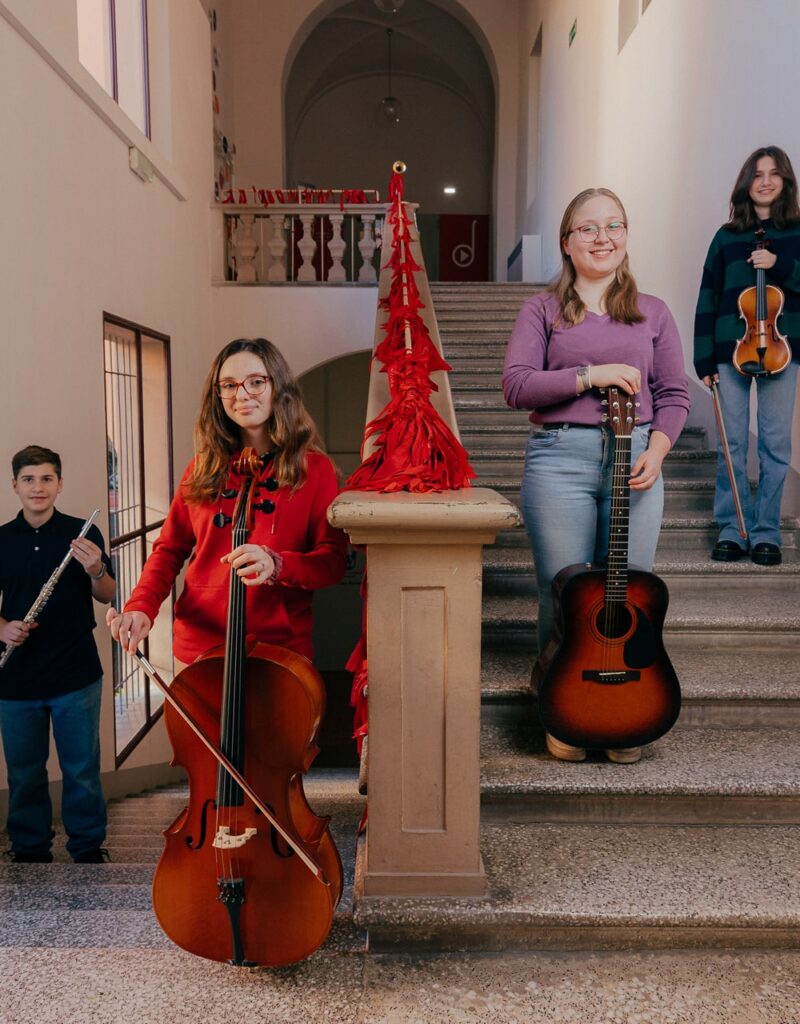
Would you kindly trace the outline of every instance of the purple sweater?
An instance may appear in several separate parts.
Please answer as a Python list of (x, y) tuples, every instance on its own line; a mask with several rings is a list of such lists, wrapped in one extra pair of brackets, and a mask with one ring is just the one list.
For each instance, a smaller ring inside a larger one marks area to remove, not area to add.
[(507, 348), (503, 376), (504, 395), (509, 406), (533, 410), (529, 420), (536, 424), (568, 423), (600, 426), (603, 409), (597, 388), (576, 395), (577, 369), (583, 365), (623, 363), (636, 367), (641, 371), (642, 389), (638, 396), (640, 421), (664, 433), (673, 444), (682, 430), (691, 406), (680, 338), (673, 317), (664, 302), (652, 295), (638, 294), (638, 305), (646, 320), (629, 325), (587, 311), (583, 322), (575, 326), (555, 325), (560, 315), (559, 300), (550, 292), (539, 294), (526, 301), (520, 312)]

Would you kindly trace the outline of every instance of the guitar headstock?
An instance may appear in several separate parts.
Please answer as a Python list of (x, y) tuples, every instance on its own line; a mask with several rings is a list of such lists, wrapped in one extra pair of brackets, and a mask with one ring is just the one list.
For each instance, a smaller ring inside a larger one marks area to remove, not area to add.
[(602, 422), (608, 424), (616, 437), (630, 437), (634, 424), (640, 419), (635, 410), (639, 403), (635, 402), (633, 397), (614, 385), (605, 389), (606, 398), (601, 403), (609, 409), (602, 417)]

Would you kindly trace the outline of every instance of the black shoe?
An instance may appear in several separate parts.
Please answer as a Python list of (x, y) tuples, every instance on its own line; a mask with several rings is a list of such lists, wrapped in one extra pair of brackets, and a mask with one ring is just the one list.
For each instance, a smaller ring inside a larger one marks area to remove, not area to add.
[(16, 864), (31, 863), (50, 863), (54, 860), (51, 851), (12, 851), (7, 852), (6, 856), (11, 862)]
[(751, 558), (752, 562), (760, 565), (777, 565), (781, 563), (782, 559), (781, 551), (778, 545), (766, 542), (762, 542), (755, 544), (751, 551)]
[(102, 847), (91, 849), (78, 854), (73, 857), (73, 862), (83, 864), (96, 864), (105, 863), (110, 860), (110, 856), (108, 850)]
[(746, 550), (734, 541), (726, 540), (717, 542), (711, 553), (712, 560), (727, 562), (732, 562), (737, 561), (747, 554)]

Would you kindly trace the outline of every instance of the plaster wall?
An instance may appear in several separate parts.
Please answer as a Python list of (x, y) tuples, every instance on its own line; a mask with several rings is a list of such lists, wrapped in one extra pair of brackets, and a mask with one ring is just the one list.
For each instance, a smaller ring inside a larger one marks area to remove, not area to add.
[(280, 286), (254, 286), (218, 285), (213, 291), (211, 304), (213, 347), (216, 351), (230, 340), (240, 337), (267, 337), (284, 353), (294, 374), (298, 376), (341, 356), (373, 349), (377, 303), (377, 285), (348, 287)]
[[(78, 62), (76, 5), (45, 0), (3, 0), (0, 4), (0, 81), (4, 98), (3, 127), (7, 154), (0, 177), (4, 197), (4, 245), (0, 250), (0, 332), (4, 369), (0, 381), (0, 432), (5, 484), (0, 490), (0, 522), (12, 518), (19, 507), (9, 484), (11, 454), (28, 443), (42, 443), (63, 455), (65, 485), (58, 507), (82, 517), (96, 505), (101, 507), (100, 528), (108, 539), (102, 321), (105, 310), (171, 336), (176, 461), (180, 466), (190, 454), (190, 432), (200, 380), (211, 355), (208, 208), (211, 179), (211, 117), (208, 22), (197, 0), (172, 0), (151, 18), (153, 143), (146, 139)], [(103, 772), (114, 767), (113, 712), (110, 696), (111, 642), (104, 625), (96, 631), (107, 687), (101, 726)], [(169, 749), (160, 724), (126, 763), (125, 772), (169, 760)], [(156, 180), (146, 185), (128, 167), (128, 145), (139, 145), (156, 166)], [(96, 616), (100, 622), (106, 609), (96, 604)], [(50, 778), (61, 775), (54, 761)]]
[[(775, 143), (788, 151), (796, 169), (800, 168), (800, 127), (780, 98), (798, 95), (800, 70), (796, 57), (796, 40), (800, 24), (800, 7), (795, 0), (703, 0), (652, 0), (618, 52), (620, 0), (522, 0), (518, 60), (520, 88), (531, 90), (535, 75), (530, 62), (541, 59), (539, 177), (528, 182), (517, 232), (543, 235), (545, 273), (549, 278), (558, 267), (557, 233), (562, 212), (570, 198), (586, 186), (609, 186), (623, 198), (630, 223), (629, 244), (632, 266), (641, 289), (664, 297), (676, 317), (683, 340), (695, 404), (691, 421), (705, 424), (714, 437), (710, 401), (691, 370), (693, 316), (703, 261), (714, 230), (727, 219), (730, 192), (743, 159), (756, 147)], [(521, 146), (527, 150), (538, 116), (520, 117)], [(800, 411), (794, 423), (794, 466), (800, 469)], [(541, 58), (529, 56), (540, 27), (542, 31)], [(797, 508), (794, 484), (787, 488), (787, 502)], [(575, 41), (569, 46), (570, 27), (577, 21)], [(747, 59), (758, 53), (769, 54), (768, 60)]]

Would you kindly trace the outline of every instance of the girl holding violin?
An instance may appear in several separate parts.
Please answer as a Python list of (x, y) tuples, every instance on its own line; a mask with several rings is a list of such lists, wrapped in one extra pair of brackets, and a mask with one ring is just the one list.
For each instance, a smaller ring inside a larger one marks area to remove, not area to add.
[[(247, 631), (262, 642), (280, 645), (311, 659), (312, 591), (338, 582), (345, 572), (346, 535), (327, 524), (326, 511), (338, 491), (335, 469), (323, 452), (313, 423), (304, 407), (298, 386), (282, 354), (270, 341), (239, 339), (227, 344), (215, 359), (204, 385), (201, 407), (195, 429), (195, 457), (185, 471), (163, 527), (135, 589), (121, 612), (111, 608), (106, 619), (113, 635), (131, 654), (148, 634), (160, 607), (190, 555), (183, 590), (175, 606), (174, 651), (177, 660), (188, 665), (210, 648), (225, 642), (230, 566), (247, 586)], [(249, 446), (255, 449), (261, 460), (254, 527), (246, 543), (231, 549), (231, 518), (242, 480), (231, 464), (236, 453)]]
[[(629, 563), (650, 571), (654, 560), (663, 510), (662, 462), (684, 426), (690, 404), (679, 335), (670, 311), (661, 299), (640, 293), (630, 270), (627, 248), (627, 216), (619, 198), (609, 189), (593, 188), (580, 193), (567, 205), (560, 227), (561, 274), (550, 288), (524, 303), (507, 348), (503, 377), (504, 396), (510, 407), (533, 410), (521, 491), (521, 508), (533, 551), (538, 587), (539, 669), (553, 625), (552, 581), (560, 570), (575, 563), (603, 562), (608, 551), (614, 444), (614, 434), (600, 423), (603, 411), (601, 389), (613, 386), (636, 399), (641, 421), (632, 429)], [(583, 761), (587, 751), (563, 743), (547, 734), (547, 748), (556, 759)], [(642, 752), (637, 748), (606, 751), (610, 761), (636, 762)]]
[[(718, 561), (737, 561), (748, 553), (753, 563), (772, 566), (781, 562), (780, 510), (783, 487), (791, 456), (791, 429), (800, 354), (800, 214), (796, 177), (787, 153), (774, 145), (751, 152), (740, 171), (730, 199), (730, 219), (714, 235), (705, 261), (695, 317), (694, 366), (706, 386), (717, 386), (747, 538), (743, 541), (737, 521), (736, 506), (720, 443), (713, 514), (720, 530), (711, 558)], [(764, 372), (764, 360), (737, 358), (749, 332), (745, 292), (753, 292), (761, 270), (768, 291), (778, 295), (777, 305), (770, 302), (766, 317), (757, 314), (770, 344), (777, 349), (781, 369)], [(757, 397), (759, 479), (753, 501), (746, 470), (751, 395), (754, 379)]]

